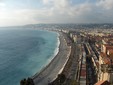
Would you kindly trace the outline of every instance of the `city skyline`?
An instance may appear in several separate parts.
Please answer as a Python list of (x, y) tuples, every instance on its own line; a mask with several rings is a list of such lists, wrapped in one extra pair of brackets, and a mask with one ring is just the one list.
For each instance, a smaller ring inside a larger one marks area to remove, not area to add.
[(113, 5), (113, 0), (0, 0), (0, 26), (10, 26), (21, 25), (30, 24), (47, 23), (113, 23), (113, 11), (112, 13)]

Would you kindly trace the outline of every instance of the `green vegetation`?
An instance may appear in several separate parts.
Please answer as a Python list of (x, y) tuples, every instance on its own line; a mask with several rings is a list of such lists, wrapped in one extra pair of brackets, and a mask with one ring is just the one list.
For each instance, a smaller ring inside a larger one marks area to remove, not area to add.
[(64, 74), (60, 74), (58, 75), (56, 80), (48, 84), (49, 85), (63, 85), (64, 81), (65, 83), (66, 77)]
[(34, 85), (34, 83), (32, 79), (30, 78), (26, 79), (24, 79), (20, 81), (20, 85)]
[(59, 73), (58, 78), (59, 83), (65, 83), (63, 82), (67, 79), (66, 78), (64, 74), (60, 74)]
[(79, 82), (78, 84), (76, 80), (72, 80), (71, 83), (71, 85), (79, 85)]

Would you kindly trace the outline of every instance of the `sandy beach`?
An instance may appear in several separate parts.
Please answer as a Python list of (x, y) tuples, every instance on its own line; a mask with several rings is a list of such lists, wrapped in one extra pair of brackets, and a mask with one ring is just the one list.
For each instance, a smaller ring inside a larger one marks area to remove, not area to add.
[(62, 33), (59, 33), (59, 41), (60, 39), (59, 52), (58, 53), (53, 59), (40, 73), (33, 76), (33, 78), (35, 85), (48, 85), (48, 83), (54, 80), (57, 76), (63, 69), (63, 68), (65, 65), (69, 57), (69, 56), (71, 49), (68, 45), (67, 47), (66, 41), (65, 41), (63, 36)]

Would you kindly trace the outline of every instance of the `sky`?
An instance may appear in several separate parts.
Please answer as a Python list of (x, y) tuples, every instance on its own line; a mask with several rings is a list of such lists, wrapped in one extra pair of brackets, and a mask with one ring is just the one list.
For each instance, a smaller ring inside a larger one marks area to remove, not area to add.
[(113, 0), (0, 0), (0, 26), (14, 26), (21, 25), (30, 24), (51, 23), (113, 23)]

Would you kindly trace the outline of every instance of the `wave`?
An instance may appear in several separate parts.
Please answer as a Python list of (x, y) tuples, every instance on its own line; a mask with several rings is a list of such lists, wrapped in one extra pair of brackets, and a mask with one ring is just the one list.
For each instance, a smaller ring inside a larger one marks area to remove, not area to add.
[[(56, 47), (54, 51), (52, 56), (50, 58), (49, 57), (47, 61), (36, 74), (31, 77), (34, 78), (36, 77), (34, 76), (38, 76), (41, 72), (45, 70), (48, 65), (49, 67), (49, 63), (50, 65), (52, 61), (56, 56), (59, 52), (60, 41), (59, 36), (61, 35), (57, 32), (55, 32), (53, 33), (57, 33), (57, 40)], [(48, 32), (52, 32), (54, 31), (50, 31)]]
[(58, 32), (57, 33), (57, 43), (56, 48), (52, 56), (49, 58), (47, 63), (50, 63), (58, 53), (59, 51), (60, 41), (59, 36), (60, 36)]

